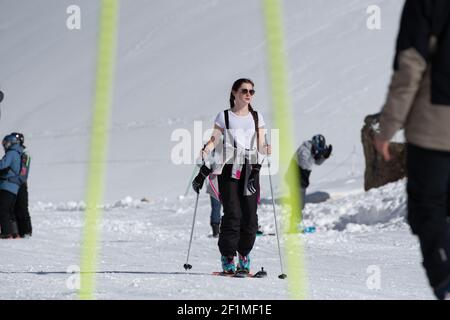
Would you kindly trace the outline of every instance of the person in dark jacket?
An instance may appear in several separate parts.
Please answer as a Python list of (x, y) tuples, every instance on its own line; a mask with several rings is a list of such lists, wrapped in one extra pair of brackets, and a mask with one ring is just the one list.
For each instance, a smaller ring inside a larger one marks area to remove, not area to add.
[(393, 73), (386, 102), (382, 110), (380, 121), (380, 132), (375, 138), (375, 146), (386, 161), (390, 161), (389, 142), (399, 129), (404, 129), (407, 143), (407, 162), (408, 180), (407, 184), (408, 204), (408, 221), (414, 234), (419, 238), (423, 259), (423, 264), (430, 284), (438, 299), (450, 298), (450, 138), (450, 0), (407, 0), (404, 5), (398, 37)]
[(0, 238), (4, 239), (15, 238), (19, 236), (16, 222), (14, 214), (14, 207), (18, 191), (19, 191), (19, 184), (17, 181), (21, 165), (21, 156), (24, 150), (20, 143), (19, 139), (13, 135), (6, 135), (2, 142), (5, 151), (5, 155), (0, 161), (0, 230), (1, 228)]
[[(18, 233), (21, 238), (32, 237), (32, 227), (31, 220), (29, 212), (28, 203), (28, 182), (24, 180), (21, 184), (18, 192), (14, 209), (14, 215), (17, 223)], [(14, 132), (10, 134), (13, 135), (18, 139), (20, 144), (23, 148), (25, 153), (26, 146), (24, 144), (24, 136), (22, 133)], [(28, 167), (28, 172), (25, 173), (28, 178), (29, 170), (29, 164)]]

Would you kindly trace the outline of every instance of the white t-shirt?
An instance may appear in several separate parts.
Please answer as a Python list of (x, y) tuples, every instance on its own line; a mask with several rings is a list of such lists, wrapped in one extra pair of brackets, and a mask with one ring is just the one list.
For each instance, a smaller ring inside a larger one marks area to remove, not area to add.
[[(246, 116), (241, 116), (237, 115), (230, 110), (228, 110), (229, 118), (229, 132), (239, 148), (252, 149), (251, 144), (253, 137), (255, 134), (255, 123), (253, 117), (250, 111)], [(226, 128), (224, 110), (216, 116), (215, 120), (215, 124), (224, 130)], [(261, 128), (265, 126), (265, 123), (263, 117), (259, 111), (258, 114), (258, 128)], [(256, 148), (256, 145), (252, 146)]]

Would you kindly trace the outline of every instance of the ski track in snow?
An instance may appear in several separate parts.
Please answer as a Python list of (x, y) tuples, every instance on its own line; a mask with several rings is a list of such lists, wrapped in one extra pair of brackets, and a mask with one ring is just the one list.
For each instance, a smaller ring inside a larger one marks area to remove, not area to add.
[[(201, 194), (189, 263), (194, 266), (188, 273), (183, 270), (187, 252), (195, 200), (193, 195), (176, 199), (152, 199), (144, 201), (128, 198), (102, 206), (103, 213), (96, 295), (98, 299), (251, 299), (288, 299), (287, 280), (279, 280), (280, 269), (275, 235), (258, 237), (252, 255), (252, 266), (254, 273), (262, 267), (269, 272), (267, 279), (234, 279), (211, 276), (211, 272), (220, 270), (217, 240), (210, 237), (209, 214), (210, 207), (208, 197)], [(296, 236), (304, 247), (307, 272), (308, 299), (432, 299), (421, 268), (418, 244), (405, 222), (405, 209), (404, 180), (369, 192), (355, 192), (331, 198), (321, 203), (307, 203), (304, 213), (304, 224), (317, 226), (316, 233)], [(82, 201), (57, 204), (37, 202), (30, 207), (36, 232), (31, 239), (2, 241), (2, 254), (10, 258), (2, 263), (0, 296), (5, 299), (76, 299), (76, 291), (66, 285), (74, 275), (67, 273), (69, 266), (78, 265), (85, 205)], [(259, 211), (259, 221), (265, 233), (275, 232), (271, 199), (263, 199)], [(381, 289), (371, 291), (366, 284), (369, 266), (375, 266), (381, 270)], [(285, 209), (277, 202), (276, 209), (280, 225)], [(402, 272), (406, 267), (417, 273), (412, 279), (411, 272)], [(285, 238), (280, 235), (282, 243)]]

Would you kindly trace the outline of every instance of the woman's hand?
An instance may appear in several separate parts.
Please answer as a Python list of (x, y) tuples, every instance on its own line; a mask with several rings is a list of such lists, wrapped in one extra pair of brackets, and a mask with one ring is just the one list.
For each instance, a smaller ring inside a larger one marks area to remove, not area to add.
[(199, 156), (202, 160), (206, 159), (209, 155), (210, 154), (210, 150), (208, 148), (206, 144), (200, 151)]

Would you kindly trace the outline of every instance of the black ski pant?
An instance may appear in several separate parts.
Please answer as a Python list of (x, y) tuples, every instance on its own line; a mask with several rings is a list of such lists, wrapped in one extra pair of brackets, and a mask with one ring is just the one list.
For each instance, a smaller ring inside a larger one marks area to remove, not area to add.
[(443, 286), (450, 285), (450, 226), (449, 222), (450, 212), (450, 152), (444, 152), (428, 150), (409, 144), (407, 148), (407, 159), (408, 181), (407, 185), (408, 201), (408, 221), (414, 234), (418, 236), (420, 243), (423, 259), (423, 264), (431, 286), (436, 290)]
[(17, 234), (17, 227), (14, 214), (14, 207), (16, 199), (16, 195), (8, 191), (4, 190), (0, 190), (0, 222), (1, 236), (3, 237), (12, 236), (13, 234)]
[[(286, 177), (291, 177), (295, 175), (298, 179), (295, 186), (289, 186), (290, 190), (290, 199), (294, 198), (299, 199), (299, 203), (302, 210), (305, 208), (306, 198), (305, 200), (306, 194), (306, 190), (309, 185), (309, 179), (311, 172), (310, 170), (306, 170), (300, 167), (297, 163), (295, 159), (291, 159), (290, 165), (286, 174)], [(293, 214), (296, 214), (300, 215), (300, 212), (293, 212), (298, 209), (291, 208)]]
[(32, 227), (31, 220), (29, 212), (28, 203), (28, 188), (26, 183), (21, 185), (21, 186), (18, 192), (15, 205), (14, 212), (15, 218), (17, 222), (18, 232), (21, 237), (32, 234)]
[(244, 196), (246, 170), (244, 165), (240, 180), (231, 178), (232, 164), (226, 164), (223, 169), (222, 173), (218, 178), (219, 186), (219, 190), (223, 207), (224, 214), (222, 219), (218, 245), (222, 256), (235, 256), (237, 252), (245, 256), (249, 254), (253, 247), (256, 237), (256, 233), (258, 229), (257, 204), (259, 193), (259, 177), (257, 177), (256, 186), (257, 184), (257, 192), (249, 196)]

